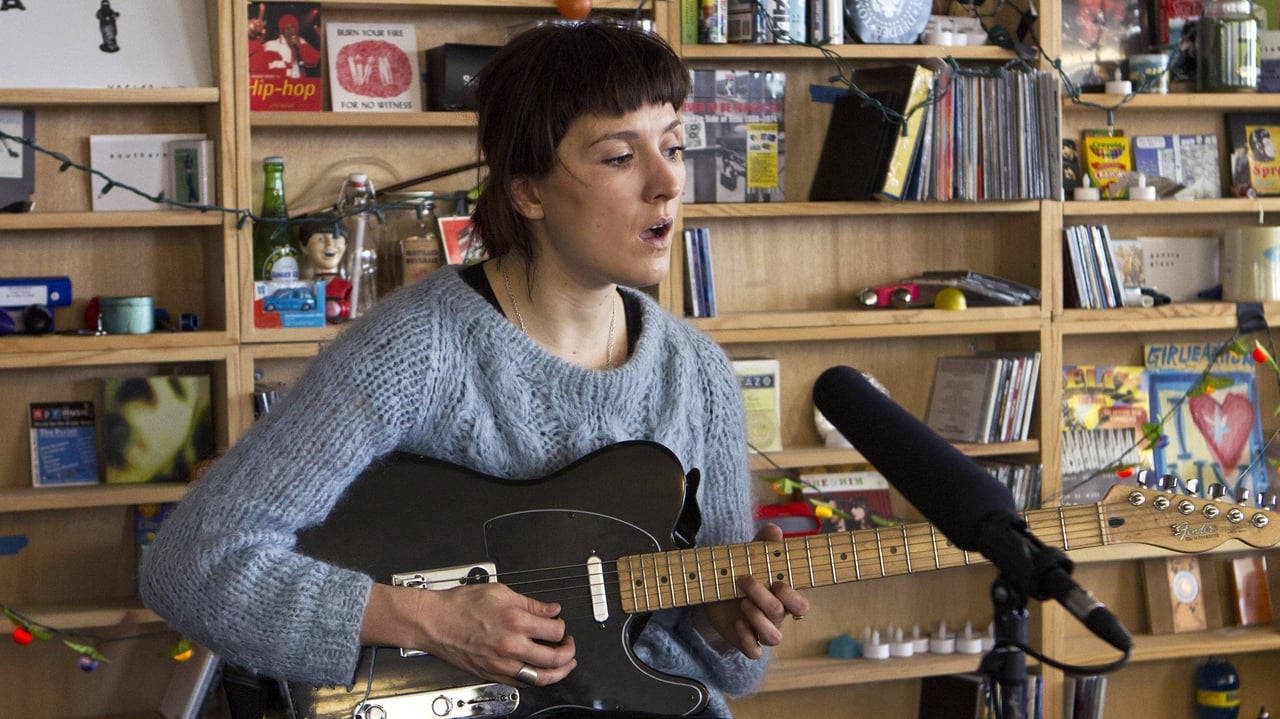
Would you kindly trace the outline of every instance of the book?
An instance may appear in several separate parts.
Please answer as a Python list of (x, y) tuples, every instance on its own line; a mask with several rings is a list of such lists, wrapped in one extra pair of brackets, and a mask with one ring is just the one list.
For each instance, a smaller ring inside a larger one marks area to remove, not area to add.
[(785, 200), (785, 104), (786, 74), (781, 72), (696, 69), (690, 71), (693, 89), (682, 110), (685, 147), (686, 180), (683, 198), (684, 203), (779, 202)]
[(901, 104), (901, 93), (894, 89), (869, 91), (869, 101), (847, 92), (834, 100), (830, 119), (809, 192), (809, 201), (867, 201), (872, 199), (886, 174), (890, 147), (901, 126), (890, 121), (881, 108), (894, 108)]
[(716, 316), (717, 310), (715, 297), (714, 276), (711, 257), (710, 238), (710, 229), (701, 227), (689, 227), (684, 230), (683, 238), (685, 253), (685, 310), (687, 315), (697, 318)]
[(1183, 24), (1188, 21), (1193, 22), (1199, 19), (1204, 4), (1198, 0), (1154, 0), (1152, 7), (1153, 14), (1151, 31), (1151, 44), (1158, 46), (1167, 46), (1177, 39), (1171, 32), (1171, 28), (1175, 28), (1180, 32)]
[(769, 452), (782, 450), (781, 428), (780, 362), (775, 359), (761, 358), (733, 360), (732, 365), (741, 387), (746, 414), (747, 440), (752, 451)]
[(487, 259), (487, 255), (469, 216), (456, 216), (452, 217), (441, 217), (437, 220), (444, 250), (444, 256), (447, 264), (473, 264)]
[(186, 482), (198, 462), (212, 456), (215, 451), (211, 407), (211, 383), (208, 375), (169, 375), (165, 376), (108, 378), (102, 380), (102, 409), (106, 483), (113, 484), (169, 481)]
[(1147, 176), (1149, 185), (1151, 178), (1162, 177), (1172, 180), (1185, 187), (1175, 195), (1180, 199), (1211, 199), (1222, 197), (1219, 154), (1217, 136), (1212, 134), (1174, 134), (1170, 135), (1137, 135), (1132, 138), (1133, 169)]
[(134, 539), (136, 560), (135, 565), (139, 568), (144, 564), (154, 542), (156, 535), (164, 521), (178, 507), (176, 502), (137, 504), (134, 509)]
[(963, 674), (926, 676), (920, 680), (918, 719), (989, 719), (994, 716), (989, 698), (992, 691), (989, 678), (976, 672)]
[[(0, 136), (0, 211), (13, 203), (25, 203), (31, 201), (35, 186), (35, 152), (18, 141)], [(35, 141), (35, 121), (34, 112), (30, 110), (0, 109), (0, 131), (10, 136)]]
[(922, 117), (929, 112), (926, 104), (933, 86), (936, 74), (932, 69), (920, 63), (915, 68), (906, 97), (903, 112), (905, 118), (890, 149), (884, 176), (874, 198), (884, 200), (901, 200), (906, 189), (910, 168), (920, 150)]
[(1187, 302), (1201, 300), (1200, 293), (1215, 288), (1220, 282), (1219, 267), (1220, 255), (1218, 238), (1214, 237), (1152, 237), (1112, 239), (1112, 254), (1119, 271), (1123, 286), (1129, 288), (1154, 288), (1174, 302)]
[(1114, 365), (1067, 365), (1063, 367), (1062, 446), (1062, 504), (1096, 504), (1117, 480), (1115, 470), (1122, 466), (1149, 469), (1153, 466), (1150, 449), (1143, 443), (1143, 428), (1151, 415), (1146, 368), (1142, 366)]
[(30, 403), (28, 408), (32, 483), (33, 487), (46, 487), (97, 484), (99, 480), (98, 447), (94, 403), (89, 401)]
[(90, 175), (92, 210), (97, 211), (149, 211), (170, 209), (169, 205), (158, 203), (125, 188), (117, 186), (107, 189), (107, 178), (118, 185), (127, 185), (151, 197), (159, 197), (172, 185), (172, 165), (169, 148), (172, 142), (206, 140), (206, 134), (182, 133), (172, 134), (158, 133), (123, 135), (90, 135), (90, 166), (105, 177), (95, 174)]
[(838, 514), (822, 519), (821, 528), (823, 532), (849, 531), (897, 524), (892, 504), (892, 494), (887, 479), (879, 472), (861, 469), (854, 465), (806, 466), (796, 471), (803, 486), (801, 492), (804, 497), (829, 504), (850, 517), (845, 517)]
[(1247, 124), (1244, 129), (1248, 149), (1247, 154), (1250, 187), (1258, 196), (1269, 196), (1280, 195), (1280, 160), (1277, 156), (1274, 137), (1280, 132), (1280, 123), (1271, 125)]
[(168, 149), (170, 167), (168, 173), (169, 185), (166, 189), (166, 196), (174, 201), (194, 205), (213, 205), (214, 199), (211, 190), (211, 177), (215, 172), (213, 164), (214, 160), (213, 141), (209, 140), (170, 141)]
[(953, 441), (980, 443), (990, 442), (998, 415), (998, 402), (1007, 362), (1002, 358), (967, 356), (945, 356), (937, 358), (925, 419), (925, 424), (943, 438)]
[(321, 4), (314, 2), (255, 2), (248, 5), (248, 48), (250, 111), (323, 111), (324, 70), (324, 39)]
[(220, 657), (204, 646), (192, 643), (191, 648), (193, 653), (190, 659), (180, 663), (174, 670), (159, 704), (159, 713), (165, 719), (196, 719), (209, 715), (204, 712), (206, 700), (210, 699), (210, 691), (217, 683), (221, 661)]
[[(1225, 485), (1233, 496), (1240, 488), (1255, 493), (1266, 493), (1269, 483), (1265, 471), (1251, 471), (1256, 463), (1264, 462), (1264, 444), (1254, 362), (1249, 355), (1237, 356), (1229, 351), (1218, 354), (1219, 346), (1212, 343), (1170, 343), (1144, 345), (1145, 364), (1150, 384), (1151, 415), (1162, 421), (1163, 435), (1169, 441), (1157, 445), (1154, 452), (1154, 469), (1158, 475), (1171, 474), (1183, 480), (1199, 480), (1202, 494), (1213, 483)], [(1217, 384), (1212, 391), (1198, 392), (1202, 376), (1216, 354), (1210, 373)]]
[(1224, 113), (1225, 137), (1227, 145), (1228, 166), (1231, 170), (1230, 188), (1232, 196), (1243, 197), (1260, 194), (1254, 187), (1251, 171), (1249, 135), (1246, 128), (1251, 127), (1280, 125), (1280, 112), (1266, 111), (1236, 111)]
[(331, 22), (326, 25), (327, 47), (329, 61), (331, 107), (336, 112), (350, 111), (373, 112), (410, 112), (423, 110), (422, 83), (419, 71), (417, 37), (414, 25), (407, 23), (341, 23)]

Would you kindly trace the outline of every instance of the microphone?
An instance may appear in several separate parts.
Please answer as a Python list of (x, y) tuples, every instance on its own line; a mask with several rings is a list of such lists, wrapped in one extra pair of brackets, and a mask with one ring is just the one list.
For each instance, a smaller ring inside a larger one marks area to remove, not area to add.
[(1114, 615), (1069, 576), (1074, 563), (1059, 550), (1041, 543), (1018, 515), (1010, 492), (978, 465), (875, 387), (857, 370), (843, 365), (825, 370), (813, 386), (813, 400), (818, 410), (906, 499), (960, 549), (979, 552), (996, 566), (1004, 580), (1035, 600), (1054, 599), (1096, 635), (1121, 651), (1129, 652), (1134, 644), (1128, 632)]

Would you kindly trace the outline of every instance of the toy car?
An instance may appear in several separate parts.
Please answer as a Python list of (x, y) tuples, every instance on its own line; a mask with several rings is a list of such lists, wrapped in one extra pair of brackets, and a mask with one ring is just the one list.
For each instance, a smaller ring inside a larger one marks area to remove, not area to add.
[(277, 311), (311, 311), (315, 306), (315, 298), (308, 288), (298, 287), (288, 287), (274, 291), (263, 299), (263, 309), (268, 312)]

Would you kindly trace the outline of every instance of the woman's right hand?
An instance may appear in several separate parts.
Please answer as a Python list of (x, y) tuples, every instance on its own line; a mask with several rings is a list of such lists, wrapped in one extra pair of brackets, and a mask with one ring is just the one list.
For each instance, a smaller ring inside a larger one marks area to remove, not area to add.
[(368, 645), (394, 646), (426, 651), (454, 666), (482, 678), (503, 683), (524, 682), (515, 676), (526, 666), (536, 672), (538, 679), (526, 683), (543, 686), (560, 681), (576, 666), (575, 647), (572, 636), (567, 636), (559, 604), (541, 602), (517, 593), (499, 583), (465, 585), (442, 591), (374, 584), (361, 628), (361, 642)]

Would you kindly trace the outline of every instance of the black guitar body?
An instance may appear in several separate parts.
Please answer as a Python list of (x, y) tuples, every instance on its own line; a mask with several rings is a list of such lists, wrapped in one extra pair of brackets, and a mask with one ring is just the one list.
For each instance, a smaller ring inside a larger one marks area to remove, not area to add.
[[(429, 700), (427, 716), (468, 717), (496, 716), (533, 717), (573, 707), (687, 715), (702, 710), (707, 700), (706, 688), (694, 681), (657, 672), (639, 662), (630, 649), (648, 615), (623, 613), (614, 562), (620, 556), (678, 549), (674, 536), (687, 504), (695, 515), (692, 498), (696, 475), (687, 483), (679, 461), (660, 444), (629, 441), (604, 448), (547, 477), (523, 482), (500, 479), (427, 458), (403, 453), (392, 454), (364, 472), (322, 524), (299, 533), (298, 549), (307, 555), (370, 574), (377, 582), (392, 583), (393, 577), (421, 573), (423, 590), (452, 588), (464, 583), (498, 581), (539, 600), (560, 602), (567, 630), (576, 642), (578, 666), (564, 681), (543, 688), (496, 684), (457, 669), (427, 654), (404, 656), (398, 648), (378, 648), (369, 683), (371, 650), (365, 650), (351, 690), (290, 685), (290, 697), (296, 717), (351, 717), (369, 691), (368, 705), (399, 695), (414, 695)], [(410, 715), (384, 708), (386, 719)]]

